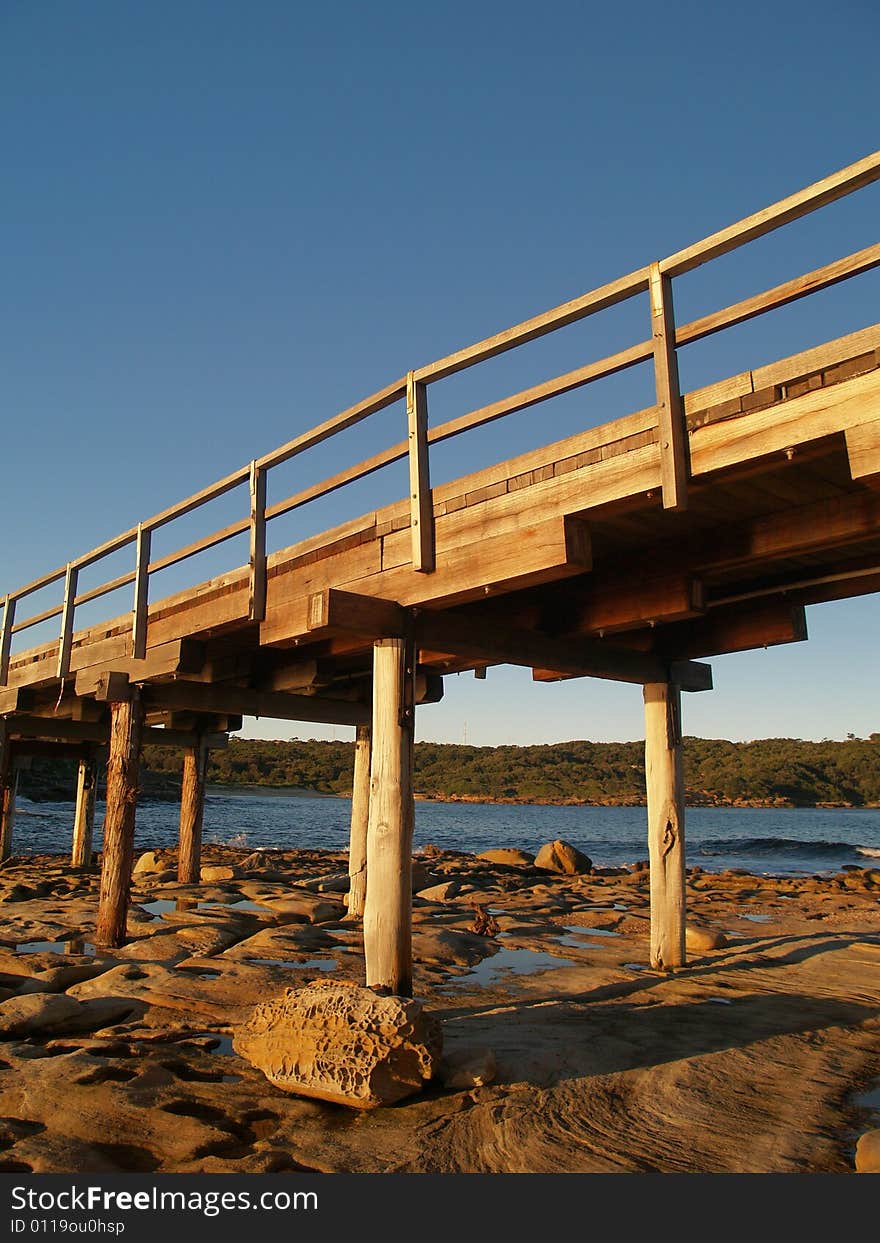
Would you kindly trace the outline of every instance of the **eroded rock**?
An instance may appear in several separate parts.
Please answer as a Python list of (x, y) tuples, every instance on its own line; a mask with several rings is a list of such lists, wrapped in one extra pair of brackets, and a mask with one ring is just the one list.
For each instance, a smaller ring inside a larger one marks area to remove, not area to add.
[(589, 873), (592, 869), (592, 861), (584, 854), (567, 842), (558, 839), (542, 846), (535, 858), (534, 863), (536, 867), (545, 870), (572, 875)]
[(0, 1038), (5, 1039), (34, 1035), (38, 1036), (93, 1031), (118, 1022), (143, 1008), (143, 1004), (129, 998), (104, 997), (82, 1002), (65, 994), (32, 993), (13, 997), (0, 1004)]
[(725, 934), (719, 930), (694, 924), (686, 924), (685, 937), (686, 948), (694, 952), (705, 952), (727, 947), (729, 943)]
[(258, 1005), (248, 1022), (236, 1031), (233, 1041), (234, 1050), (253, 1064), (277, 1087), (286, 1092), (362, 1109), (391, 1104), (419, 1091), (438, 1069), (442, 1051), (442, 1034), (439, 1021), (416, 1000), (397, 996), (382, 996), (359, 986), (320, 981), (301, 989), (287, 989), (283, 995)]
[(880, 1129), (874, 1129), (863, 1134), (856, 1145), (855, 1162), (856, 1171), (860, 1173), (880, 1173)]
[(492, 863), (508, 866), (533, 866), (535, 862), (535, 856), (516, 848), (498, 848), (479, 853), (476, 858)]

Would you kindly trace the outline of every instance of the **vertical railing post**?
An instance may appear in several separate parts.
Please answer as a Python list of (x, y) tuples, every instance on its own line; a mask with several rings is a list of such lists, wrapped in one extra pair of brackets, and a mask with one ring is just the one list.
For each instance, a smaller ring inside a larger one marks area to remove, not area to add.
[(250, 501), (249, 604), (248, 615), (250, 621), (263, 621), (265, 617), (267, 584), (266, 561), (266, 470), (253, 461), (250, 468)]
[(651, 263), (649, 270), (649, 289), (658, 418), (663, 509), (682, 510), (687, 507), (688, 450), (687, 432), (681, 395), (676, 352), (676, 339), (671, 278), (660, 271), (659, 263)]
[(435, 567), (435, 544), (432, 495), (430, 486), (427, 429), (427, 393), (425, 383), (414, 380), (414, 374), (411, 370), (407, 375), (406, 386), (412, 551), (413, 570), (430, 573)]
[(7, 685), (11, 650), (12, 632), (15, 614), (16, 600), (15, 596), (7, 595), (4, 601), (2, 627), (0, 627), (0, 686)]
[(136, 659), (144, 659), (146, 654), (147, 638), (149, 586), (149, 567), (151, 552), (151, 529), (139, 523), (136, 540), (136, 559), (132, 627), (132, 656)]
[(57, 678), (62, 679), (67, 677), (69, 671), (73, 632), (75, 606), (78, 580), (78, 567), (69, 562), (66, 568), (61, 630), (59, 642), (57, 666)]

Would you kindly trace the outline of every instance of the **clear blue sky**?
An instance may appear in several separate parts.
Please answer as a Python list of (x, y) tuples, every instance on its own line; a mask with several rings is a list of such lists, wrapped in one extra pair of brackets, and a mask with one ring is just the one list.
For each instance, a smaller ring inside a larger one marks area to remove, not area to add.
[[(58, 3), (6, 0), (0, 7), (0, 120), (4, 171), (2, 199), (0, 594), (52, 568), (241, 465), (414, 367), (674, 250), (869, 153), (878, 143), (878, 7), (867, 0), (758, 4), (434, 3), (127, 2)], [(864, 735), (879, 728), (878, 598), (810, 609), (810, 643), (716, 660), (716, 691), (686, 701), (686, 731), (716, 737)], [(534, 687), (522, 671), (492, 670), (486, 682), (450, 677), (445, 702), (420, 712), (419, 736), (477, 743), (636, 738), (643, 732), (639, 689), (589, 681)], [(681, 281), (678, 306), (690, 318), (877, 240), (877, 187)], [(877, 321), (879, 283), (873, 273), (682, 356), (686, 388)], [(644, 308), (635, 305), (431, 389), (431, 417), (443, 418), (644, 337)], [(451, 441), (432, 466), (434, 481), (649, 403), (649, 374), (635, 373), (500, 423), (480, 439)], [(270, 501), (401, 436), (398, 408), (271, 482)], [(401, 475), (391, 472), (277, 526), (272, 547), (403, 493)], [(239, 494), (160, 538), (180, 544), (245, 512)], [(265, 736), (332, 736), (333, 731), (272, 721), (248, 729)], [(244, 561), (240, 544), (193, 567), (197, 577)]]

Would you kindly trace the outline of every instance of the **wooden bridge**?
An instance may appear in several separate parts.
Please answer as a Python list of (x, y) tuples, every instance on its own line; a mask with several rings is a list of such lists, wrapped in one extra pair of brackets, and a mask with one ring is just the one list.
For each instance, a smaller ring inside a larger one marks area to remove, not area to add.
[[(107, 747), (107, 795), (97, 937), (106, 946), (125, 939), (140, 750), (144, 741), (178, 745), (184, 755), (179, 880), (197, 883), (206, 756), (250, 715), (357, 727), (352, 819), (350, 916), (363, 914), (368, 985), (403, 993), (411, 989), (412, 726), (416, 705), (441, 697), (443, 674), (508, 662), (529, 667), (537, 680), (595, 676), (644, 685), (653, 965), (671, 969), (684, 963), (684, 836), (680, 694), (711, 689), (709, 656), (805, 639), (805, 605), (880, 590), (880, 324), (681, 395), (676, 350), (880, 265), (880, 243), (688, 324), (675, 323), (674, 278), (880, 178), (880, 152), (658, 262), (408, 374), (330, 420), (62, 567), (6, 595), (0, 638), (0, 776), (3, 858), (12, 850), (16, 772), (29, 754), (66, 755), (80, 760), (72, 865), (89, 865), (97, 756)], [(437, 487), (430, 487), (431, 446), (652, 358), (657, 398), (653, 406)], [(430, 384), (634, 297), (645, 299), (645, 337), (625, 350), (435, 426), (427, 421)], [(406, 405), (407, 439), (277, 503), (267, 506), (266, 476), (274, 468), (403, 399)], [(265, 528), (273, 519), (403, 458), (409, 460), (409, 496), (267, 557)], [(151, 601), (150, 582), (156, 572), (248, 532), (250, 563), (176, 595)], [(245, 484), (250, 504), (240, 520), (160, 559), (150, 553), (156, 530)], [(129, 584), (134, 589), (131, 613), (78, 630), (76, 609)], [(129, 547), (131, 571), (87, 591), (78, 589), (80, 572)], [(16, 635), (58, 618), (58, 640), (23, 651)], [(55, 584), (59, 603), (27, 617), (28, 597)]]

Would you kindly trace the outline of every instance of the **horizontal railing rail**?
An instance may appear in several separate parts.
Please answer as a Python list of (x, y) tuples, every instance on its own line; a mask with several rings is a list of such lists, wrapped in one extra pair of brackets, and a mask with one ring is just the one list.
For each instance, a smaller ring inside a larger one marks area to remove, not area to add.
[[(409, 459), (413, 569), (430, 573), (435, 561), (428, 447), (652, 359), (654, 363), (664, 508), (684, 509), (687, 499), (687, 435), (677, 371), (676, 350), (880, 266), (880, 242), (679, 327), (673, 317), (672, 280), (880, 179), (880, 151), (850, 166), (731, 225), (678, 252), (413, 371), (328, 420), (66, 564), (5, 595), (0, 632), (0, 687), (8, 681), (13, 636), (60, 616), (62, 620), (57, 649), (57, 676), (63, 679), (69, 672), (76, 608), (134, 583), (130, 647), (134, 658), (145, 655), (150, 576), (249, 532), (250, 619), (263, 620), (266, 601), (266, 523), (396, 462)], [(428, 427), (426, 387), (644, 293), (649, 294), (651, 335), (628, 348), (455, 417), (435, 427)], [(406, 403), (408, 438), (271, 505), (266, 504), (267, 472), (401, 401)], [(248, 515), (161, 557), (151, 560), (150, 547), (153, 532), (246, 484), (250, 499)], [(135, 568), (84, 592), (76, 590), (80, 571), (129, 546), (135, 547)], [(16, 621), (17, 606), (31, 595), (64, 581), (63, 603)]]

